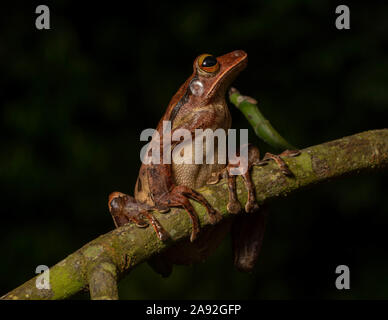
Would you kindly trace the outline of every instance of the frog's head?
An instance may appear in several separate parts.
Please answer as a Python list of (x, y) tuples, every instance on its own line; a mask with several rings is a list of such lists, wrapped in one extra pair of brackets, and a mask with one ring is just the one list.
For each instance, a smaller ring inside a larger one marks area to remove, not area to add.
[(192, 94), (195, 95), (200, 96), (208, 101), (215, 97), (224, 96), (227, 89), (240, 72), (247, 66), (247, 54), (241, 50), (237, 50), (218, 57), (208, 54), (202, 54), (196, 58), (193, 65), (194, 75), (189, 85)]
[(237, 50), (219, 57), (208, 54), (203, 54), (196, 58), (193, 65), (194, 71), (192, 75), (186, 81), (172, 99), (170, 103), (171, 111), (168, 115), (170, 121), (173, 121), (179, 112), (190, 113), (191, 109), (214, 103), (217, 100), (225, 100), (225, 94), (227, 89), (236, 77), (247, 65), (247, 54), (241, 50)]

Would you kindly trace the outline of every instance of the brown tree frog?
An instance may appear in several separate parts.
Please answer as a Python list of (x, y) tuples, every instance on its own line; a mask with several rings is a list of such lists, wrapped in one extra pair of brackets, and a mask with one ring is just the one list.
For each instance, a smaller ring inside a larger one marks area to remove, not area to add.
[[(239, 270), (250, 271), (254, 266), (261, 246), (265, 224), (265, 215), (256, 203), (254, 186), (251, 181), (249, 169), (242, 176), (248, 191), (248, 200), (244, 210), (250, 214), (240, 214), (233, 219), (229, 219), (216, 224), (219, 219), (219, 214), (200, 193), (195, 190), (209, 183), (216, 183), (222, 175), (227, 175), (229, 190), (228, 210), (235, 214), (242, 210), (236, 195), (235, 176), (228, 174), (230, 169), (237, 164), (221, 164), (215, 159), (214, 164), (152, 164), (142, 164), (135, 188), (134, 197), (118, 192), (110, 193), (108, 205), (116, 227), (132, 222), (141, 227), (152, 225), (159, 239), (164, 240), (168, 238), (168, 234), (152, 214), (152, 210), (168, 211), (170, 207), (179, 207), (185, 209), (192, 221), (192, 231), (190, 239), (178, 243), (150, 261), (150, 265), (165, 277), (171, 273), (173, 264), (189, 264), (202, 261), (214, 251), (228, 232), (232, 231), (235, 264)], [(171, 121), (172, 131), (184, 128), (194, 134), (195, 129), (220, 129), (228, 130), (231, 126), (231, 116), (225, 98), (226, 91), (234, 79), (247, 66), (247, 54), (241, 50), (237, 50), (219, 57), (208, 54), (203, 54), (196, 58), (193, 65), (194, 72), (186, 81), (172, 98), (164, 115), (157, 126), (158, 137), (163, 137), (163, 121)], [(275, 160), (285, 174), (291, 174), (280, 156), (268, 154), (260, 161), (258, 148), (249, 145), (248, 156), (249, 168), (253, 165), (264, 165), (269, 158)], [(215, 223), (213, 227), (200, 232), (199, 219), (189, 199), (193, 199), (205, 206), (211, 220)], [(282, 156), (294, 156), (298, 152), (286, 151)], [(172, 152), (174, 144), (171, 149), (165, 152)]]

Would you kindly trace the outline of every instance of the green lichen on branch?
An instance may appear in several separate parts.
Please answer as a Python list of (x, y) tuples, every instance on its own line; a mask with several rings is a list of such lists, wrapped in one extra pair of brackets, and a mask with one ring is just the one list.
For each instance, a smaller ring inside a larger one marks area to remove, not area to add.
[[(2, 299), (62, 299), (67, 298), (83, 289), (90, 289), (92, 299), (117, 299), (117, 292), (116, 281), (123, 277), (135, 266), (145, 261), (183, 238), (188, 238), (191, 232), (190, 220), (183, 210), (173, 209), (169, 214), (154, 213), (165, 229), (170, 233), (171, 239), (165, 242), (159, 241), (152, 228), (141, 229), (131, 225), (126, 225), (105, 234), (90, 242), (54, 266), (50, 270), (50, 289), (37, 289), (35, 277), (2, 297)], [(304, 149), (298, 157), (284, 159), (295, 177), (285, 177), (272, 161), (267, 166), (253, 167), (252, 176), (255, 184), (258, 202), (262, 203), (282, 197), (306, 187), (335, 178), (367, 171), (386, 170), (388, 166), (388, 129), (364, 132), (340, 139)], [(216, 185), (205, 187), (199, 190), (222, 215), (222, 219), (228, 219), (230, 215), (226, 209), (228, 195), (226, 181), (223, 180)], [(202, 227), (211, 226), (206, 211), (200, 204), (192, 202), (199, 216)], [(239, 200), (244, 204), (247, 198), (247, 193), (239, 176), (237, 182)]]

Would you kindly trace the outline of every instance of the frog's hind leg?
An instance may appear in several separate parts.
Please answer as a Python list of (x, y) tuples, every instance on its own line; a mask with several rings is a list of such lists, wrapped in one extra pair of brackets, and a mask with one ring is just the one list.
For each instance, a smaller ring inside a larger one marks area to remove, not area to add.
[(213, 222), (218, 219), (219, 214), (208, 202), (201, 194), (190, 188), (183, 185), (174, 186), (168, 194), (161, 195), (158, 199), (157, 203), (164, 206), (173, 207), (180, 207), (184, 208), (189, 215), (192, 223), (192, 231), (190, 239), (191, 243), (197, 238), (200, 230), (199, 218), (194, 208), (190, 202), (188, 198), (195, 200), (204, 205), (209, 215)]
[(243, 214), (237, 215), (233, 222), (231, 236), (232, 234), (232, 242), (234, 265), (239, 271), (246, 272), (252, 271), (255, 265), (261, 250), (265, 230), (267, 213), (266, 206), (261, 206), (260, 209), (252, 214)]
[(211, 222), (213, 224), (217, 223), (221, 218), (221, 217), (220, 213), (213, 208), (202, 194), (192, 189), (185, 186), (176, 186), (176, 189), (181, 192), (188, 197), (200, 203), (205, 206)]
[(125, 224), (130, 223), (134, 223), (138, 227), (142, 228), (146, 227), (151, 224), (157, 235), (160, 240), (165, 240), (169, 238), (168, 233), (164, 229), (156, 218), (150, 212), (154, 210), (158, 210), (165, 211), (167, 207), (153, 207), (146, 204), (137, 202), (134, 198), (128, 195), (124, 194), (120, 192), (112, 192), (109, 197), (108, 206), (116, 227), (119, 227)]
[(174, 188), (170, 193), (165, 196), (160, 198), (159, 202), (165, 205), (172, 207), (181, 207), (185, 209), (189, 216), (192, 224), (192, 231), (190, 239), (191, 243), (196, 239), (199, 233), (199, 218), (195, 210), (186, 196), (182, 192), (176, 191), (178, 189)]

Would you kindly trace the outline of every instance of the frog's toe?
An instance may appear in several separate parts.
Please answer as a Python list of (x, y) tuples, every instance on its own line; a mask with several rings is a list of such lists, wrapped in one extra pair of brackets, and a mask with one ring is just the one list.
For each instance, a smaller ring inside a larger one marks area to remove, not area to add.
[(218, 177), (214, 176), (213, 176), (208, 180), (207, 180), (206, 184), (209, 185), (213, 185), (218, 183), (220, 179)]
[(136, 222), (135, 225), (140, 228), (145, 228), (149, 226), (150, 225), (146, 222), (142, 221), (138, 222)]
[(242, 207), (241, 209), (241, 204), (237, 201), (230, 201), (229, 203), (228, 201), (227, 208), (228, 212), (232, 214), (237, 214), (241, 211)]
[(124, 212), (123, 214), (128, 218), (129, 222), (133, 223), (134, 224), (139, 228), (145, 228), (149, 226), (149, 224), (146, 220), (145, 222), (143, 215), (140, 213), (130, 213)]
[(245, 211), (248, 213), (252, 213), (258, 210), (259, 208), (259, 206), (257, 202), (255, 201), (247, 201), (246, 205), (245, 206)]
[(212, 214), (208, 215), (210, 222), (212, 225), (217, 224), (220, 220), (221, 222), (222, 216), (218, 211), (214, 210), (214, 212)]
[(301, 153), (301, 151), (299, 150), (287, 150), (283, 151), (280, 155), (280, 156), (285, 157), (295, 157), (300, 155)]
[(207, 180), (206, 184), (209, 185), (213, 185), (218, 183), (221, 179), (225, 177), (225, 173), (226, 173), (225, 169), (224, 169), (219, 172), (214, 172), (212, 173), (210, 178)]
[(154, 209), (161, 213), (166, 213), (170, 211), (170, 208), (168, 206), (158, 205), (154, 207)]
[(190, 237), (190, 241), (191, 243), (195, 241), (198, 237), (199, 232), (197, 232), (193, 229)]

